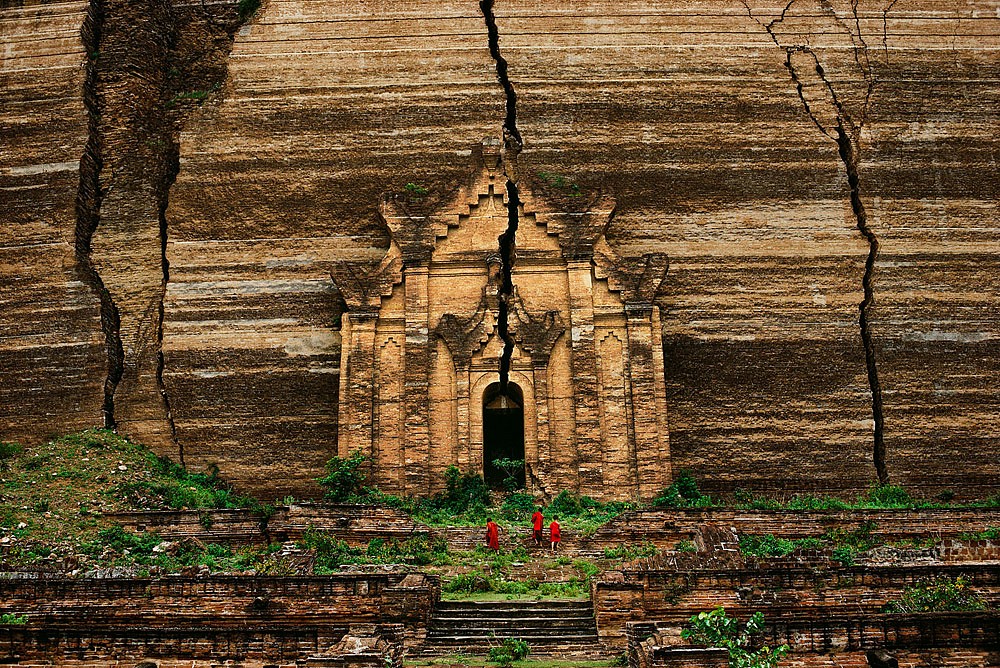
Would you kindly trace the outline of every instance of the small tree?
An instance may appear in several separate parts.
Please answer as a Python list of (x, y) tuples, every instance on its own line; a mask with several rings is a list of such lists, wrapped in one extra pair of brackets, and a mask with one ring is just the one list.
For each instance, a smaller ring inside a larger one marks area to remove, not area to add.
[(502, 481), (502, 485), (505, 491), (511, 492), (522, 487), (518, 474), (524, 470), (525, 459), (515, 459), (501, 458), (492, 460), (492, 465), (505, 473), (507, 477)]
[(369, 459), (359, 451), (355, 451), (347, 458), (335, 456), (326, 463), (326, 475), (316, 480), (325, 490), (325, 498), (331, 501), (342, 503), (369, 495), (370, 491), (364, 485), (367, 479), (367, 473), (364, 469)]
[(761, 612), (755, 612), (744, 626), (739, 621), (727, 616), (723, 606), (708, 612), (703, 612), (691, 617), (689, 621), (690, 626), (681, 632), (682, 637), (692, 644), (726, 648), (729, 652), (729, 664), (731, 668), (774, 668), (788, 652), (790, 648), (785, 644), (773, 649), (766, 646), (756, 649), (750, 649), (753, 645), (753, 636), (758, 634), (763, 630), (764, 618)]
[(15, 456), (19, 454), (23, 451), (23, 446), (14, 442), (0, 442), (0, 471), (7, 471), (10, 467), (10, 460)]

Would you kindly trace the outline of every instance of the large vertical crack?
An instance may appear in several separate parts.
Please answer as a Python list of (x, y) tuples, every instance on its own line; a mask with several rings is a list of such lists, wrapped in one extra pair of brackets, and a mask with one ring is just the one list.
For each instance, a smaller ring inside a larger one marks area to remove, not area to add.
[(167, 256), (167, 201), (179, 169), (179, 135), (185, 121), (207, 98), (218, 99), (235, 33), (249, 15), (240, 11), (236, 2), (182, 5), (165, 0), (91, 0), (80, 35), (87, 55), (83, 100), (88, 114), (88, 137), (80, 165), (80, 181), (76, 205), (75, 254), (79, 274), (100, 298), (102, 330), (106, 341), (108, 369), (104, 385), (104, 424), (142, 440), (162, 454), (175, 452), (184, 461), (164, 376), (163, 334), (165, 296), (171, 273)]
[[(818, 56), (808, 44), (783, 45), (776, 29), (787, 19), (795, 0), (790, 0), (779, 17), (766, 24), (754, 15), (748, 0), (742, 0), (750, 18), (763, 28), (777, 47), (786, 52), (785, 64), (806, 113), (824, 135), (836, 143), (839, 157), (847, 175), (850, 202), (857, 229), (867, 242), (868, 250), (862, 282), (863, 297), (859, 305), (859, 327), (865, 358), (874, 426), (872, 448), (873, 465), (880, 483), (889, 483), (884, 440), (884, 416), (881, 385), (877, 365), (877, 356), (871, 329), (872, 311), (874, 304), (874, 281), (875, 267), (880, 248), (879, 239), (870, 226), (861, 195), (861, 181), (859, 171), (861, 135), (876, 86), (876, 82), (867, 44), (862, 34), (857, 0), (850, 0), (856, 34), (836, 13), (828, 0), (820, 0), (820, 5), (848, 34), (854, 54), (854, 61), (864, 80), (864, 96), (857, 114), (850, 114), (845, 102), (838, 95)], [(892, 0), (883, 11), (883, 20), (896, 1)]]
[(100, 223), (102, 202), (107, 190), (101, 179), (104, 166), (99, 87), (99, 61), (105, 12), (103, 0), (91, 0), (81, 30), (81, 38), (86, 54), (83, 100), (88, 119), (88, 136), (80, 163), (80, 182), (76, 200), (75, 257), (78, 270), (84, 282), (92, 288), (99, 297), (101, 326), (105, 339), (107, 370), (104, 385), (103, 420), (105, 428), (114, 429), (116, 425), (114, 414), (114, 394), (124, 370), (124, 353), (120, 333), (120, 313), (91, 258), (93, 236)]
[(495, 63), (497, 76), (505, 95), (505, 117), (503, 125), (503, 148), (501, 160), (506, 182), (508, 220), (507, 229), (498, 238), (501, 261), (501, 281), (498, 290), (498, 332), (504, 343), (500, 364), (500, 381), (502, 394), (506, 395), (515, 341), (509, 326), (511, 307), (513, 303), (514, 289), (512, 271), (515, 258), (516, 234), (518, 228), (520, 199), (518, 184), (517, 158), (524, 145), (516, 124), (516, 112), (517, 96), (508, 74), (508, 65), (499, 48), (499, 33), (493, 8), (494, 0), (481, 0), (479, 4), (487, 27), (490, 53)]
[(171, 442), (177, 449), (179, 462), (186, 466), (184, 444), (178, 436), (171, 397), (164, 379), (165, 361), (163, 349), (166, 293), (170, 279), (170, 264), (168, 254), (169, 227), (167, 213), (170, 192), (180, 172), (180, 132), (189, 115), (201, 102), (185, 105), (183, 99), (191, 97), (191, 90), (204, 94), (217, 92), (225, 81), (228, 71), (227, 61), (238, 28), (252, 19), (261, 3), (257, 0), (242, 2), (208, 8), (203, 1), (200, 8), (167, 5), (171, 27), (169, 47), (161, 69), (167, 73), (162, 84), (161, 99), (164, 115), (161, 120), (162, 146), (161, 152), (162, 170), (155, 184), (158, 212), (161, 280), (156, 301), (156, 386), (159, 392)]
[(177, 448), (179, 463), (185, 467), (183, 443), (178, 437), (169, 393), (164, 380), (165, 362), (163, 351), (165, 304), (167, 288), (170, 278), (170, 265), (167, 251), (168, 243), (168, 224), (166, 214), (168, 203), (169, 190), (175, 181), (179, 171), (179, 146), (177, 141), (171, 143), (169, 163), (159, 207), (160, 241), (162, 280), (158, 302), (157, 325), (157, 346), (156, 383), (161, 396), (171, 439)]
[(884, 422), (881, 386), (878, 374), (876, 353), (871, 330), (871, 312), (874, 302), (874, 270), (880, 247), (879, 240), (868, 224), (867, 214), (860, 193), (860, 180), (858, 172), (858, 153), (855, 142), (840, 123), (837, 127), (837, 141), (840, 157), (846, 169), (850, 191), (850, 199), (858, 230), (867, 240), (869, 247), (863, 278), (863, 299), (859, 306), (859, 321), (872, 400), (874, 426), (873, 459), (879, 481), (884, 484), (889, 481), (885, 455), (884, 434)]

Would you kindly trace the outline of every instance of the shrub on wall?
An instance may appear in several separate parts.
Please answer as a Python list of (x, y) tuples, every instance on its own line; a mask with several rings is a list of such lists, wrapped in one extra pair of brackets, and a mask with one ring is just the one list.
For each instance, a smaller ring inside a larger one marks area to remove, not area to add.
[(449, 466), (445, 473), (446, 491), (438, 499), (441, 505), (455, 512), (461, 513), (480, 508), (484, 508), (491, 505), (490, 491), (481, 475), (471, 472), (463, 474), (456, 466)]
[(711, 497), (702, 494), (692, 473), (688, 470), (682, 470), (675, 479), (672, 484), (663, 490), (652, 502), (655, 507), (704, 507), (713, 505)]
[(979, 611), (987, 609), (988, 605), (981, 595), (970, 588), (970, 580), (961, 576), (953, 579), (946, 577), (922, 581), (905, 589), (899, 599), (886, 604), (884, 611), (890, 613), (909, 613), (963, 611)]
[(723, 606), (708, 612), (703, 612), (690, 618), (688, 627), (681, 631), (682, 638), (694, 645), (726, 648), (729, 652), (729, 665), (733, 668), (774, 668), (789, 651), (789, 646), (784, 644), (774, 648), (765, 646), (754, 649), (754, 637), (760, 634), (764, 627), (764, 618), (761, 612), (754, 613), (746, 624), (742, 625), (737, 619), (728, 617)]

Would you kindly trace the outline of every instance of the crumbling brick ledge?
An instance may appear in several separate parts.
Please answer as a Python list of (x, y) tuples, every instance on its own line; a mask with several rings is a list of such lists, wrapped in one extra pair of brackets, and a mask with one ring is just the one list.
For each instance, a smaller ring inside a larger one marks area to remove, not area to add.
[(43, 660), (112, 661), (150, 658), (287, 663), (316, 654), (338, 641), (353, 624), (403, 624), (403, 643), (409, 647), (419, 645), (425, 637), (433, 605), (440, 593), (437, 577), (413, 573), (377, 573), (301, 577), (216, 576), (199, 578), (178, 577), (113, 579), (75, 578), (0, 579), (0, 611), (28, 615), (28, 625), (0, 627), (0, 664)]

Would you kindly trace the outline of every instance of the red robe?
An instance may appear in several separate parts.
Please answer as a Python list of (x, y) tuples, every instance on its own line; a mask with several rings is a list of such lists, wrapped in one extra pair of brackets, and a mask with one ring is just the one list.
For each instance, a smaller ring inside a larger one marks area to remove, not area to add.
[(541, 532), (543, 525), (543, 515), (540, 511), (536, 510), (532, 516), (533, 531)]
[(550, 542), (555, 543), (560, 542), (560, 527), (558, 522), (554, 521), (550, 524)]
[(488, 522), (486, 526), (486, 542), (489, 548), (495, 550), (499, 550), (499, 532), (498, 525), (493, 522)]

